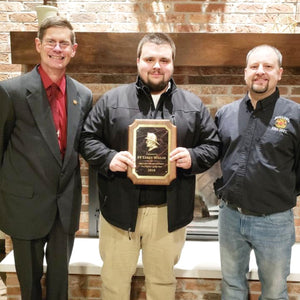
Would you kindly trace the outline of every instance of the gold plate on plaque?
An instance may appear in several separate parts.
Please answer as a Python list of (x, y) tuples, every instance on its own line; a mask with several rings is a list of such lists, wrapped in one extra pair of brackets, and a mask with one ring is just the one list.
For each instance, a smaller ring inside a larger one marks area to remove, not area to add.
[(136, 162), (136, 168), (128, 168), (127, 175), (132, 181), (134, 184), (149, 185), (169, 185), (176, 177), (176, 166), (175, 162), (170, 162), (170, 152), (176, 148), (177, 140), (176, 134), (177, 128), (168, 120), (146, 119), (136, 119), (129, 127), (128, 143), (129, 151), (134, 157)]

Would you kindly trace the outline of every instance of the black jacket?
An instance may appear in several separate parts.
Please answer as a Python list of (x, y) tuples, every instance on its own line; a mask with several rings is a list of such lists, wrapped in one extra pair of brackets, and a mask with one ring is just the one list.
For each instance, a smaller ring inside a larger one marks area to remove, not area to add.
[(162, 94), (156, 109), (155, 108), (150, 94), (147, 87), (138, 79), (137, 83), (121, 86), (106, 93), (96, 104), (86, 120), (82, 134), (80, 145), (82, 154), (89, 164), (98, 171), (98, 178), (101, 213), (109, 223), (126, 230), (135, 231), (140, 192), (147, 187), (133, 184), (126, 173), (120, 172), (112, 173), (109, 169), (109, 165), (116, 152), (128, 150), (128, 126), (136, 119), (170, 119), (177, 128), (177, 146), (185, 147), (189, 150), (192, 160), (192, 166), (190, 170), (177, 169), (177, 177), (170, 185), (165, 187), (166, 191), (166, 200), (168, 207), (168, 228), (170, 232), (187, 225), (193, 218), (195, 186), (195, 174), (203, 172), (212, 166), (218, 158), (219, 140), (216, 127), (208, 111), (198, 97), (190, 92), (178, 89), (172, 80), (171, 87), (166, 93)]
[(255, 111), (252, 106), (248, 95), (241, 99), (223, 107), (216, 113), (216, 120), (219, 130), (219, 135), (222, 142), (222, 148), (221, 165), (223, 178), (216, 183), (216, 192), (218, 196), (243, 208), (262, 214), (267, 214), (285, 211), (296, 205), (296, 197), (300, 192), (300, 105), (290, 100), (280, 97), (278, 89), (272, 95), (258, 102)]

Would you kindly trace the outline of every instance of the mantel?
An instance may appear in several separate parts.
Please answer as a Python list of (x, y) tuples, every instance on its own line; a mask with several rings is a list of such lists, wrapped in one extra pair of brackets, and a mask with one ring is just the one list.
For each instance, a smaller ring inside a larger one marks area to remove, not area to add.
[[(245, 65), (245, 58), (248, 51), (253, 47), (260, 44), (269, 44), (278, 48), (283, 53), (283, 63), (284, 67), (300, 67), (300, 57), (299, 53), (300, 45), (300, 34), (284, 34), (234, 33), (169, 33), (174, 40), (177, 50), (175, 66), (211, 66), (234, 67), (240, 67)], [(71, 62), (72, 65), (115, 66), (134, 66), (136, 63), (136, 49), (139, 41), (145, 33), (86, 32), (78, 32), (76, 35), (79, 46), (75, 57)], [(37, 32), (16, 32), (10, 32), (11, 42), (12, 64), (18, 64), (33, 65), (39, 62), (39, 56), (35, 50), (34, 41)]]

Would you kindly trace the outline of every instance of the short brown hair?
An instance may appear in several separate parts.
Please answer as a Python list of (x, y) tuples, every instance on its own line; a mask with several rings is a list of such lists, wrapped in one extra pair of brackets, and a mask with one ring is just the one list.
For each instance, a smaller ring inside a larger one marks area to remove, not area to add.
[(273, 46), (266, 44), (261, 44), (263, 45), (259, 45), (255, 47), (249, 51), (246, 57), (246, 67), (248, 64), (249, 58), (254, 51), (260, 48), (269, 48), (273, 50), (277, 56), (278, 64), (280, 68), (282, 65), (282, 55), (280, 51), (276, 48)]
[(56, 27), (69, 28), (71, 32), (71, 37), (70, 35), (71, 43), (74, 45), (76, 42), (75, 34), (73, 30), (73, 27), (70, 22), (66, 19), (59, 16), (55, 16), (53, 17), (49, 17), (42, 21), (41, 26), (40, 24), (37, 36), (40, 40), (42, 40), (45, 32), (48, 29), (52, 27)]
[(175, 60), (176, 48), (174, 41), (166, 34), (164, 33), (148, 33), (150, 34), (146, 34), (140, 41), (138, 45), (137, 52), (137, 58), (140, 58), (142, 50), (143, 45), (146, 43), (153, 43), (159, 45), (163, 44), (167, 44), (171, 46), (172, 50), (172, 55), (173, 61)]

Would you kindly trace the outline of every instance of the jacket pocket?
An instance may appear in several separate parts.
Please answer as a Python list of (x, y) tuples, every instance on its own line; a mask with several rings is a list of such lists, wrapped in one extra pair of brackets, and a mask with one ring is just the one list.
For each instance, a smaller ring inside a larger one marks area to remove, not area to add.
[(5, 193), (11, 194), (16, 196), (21, 197), (32, 198), (34, 193), (32, 186), (25, 184), (2, 178), (0, 184), (0, 190), (1, 190)]

